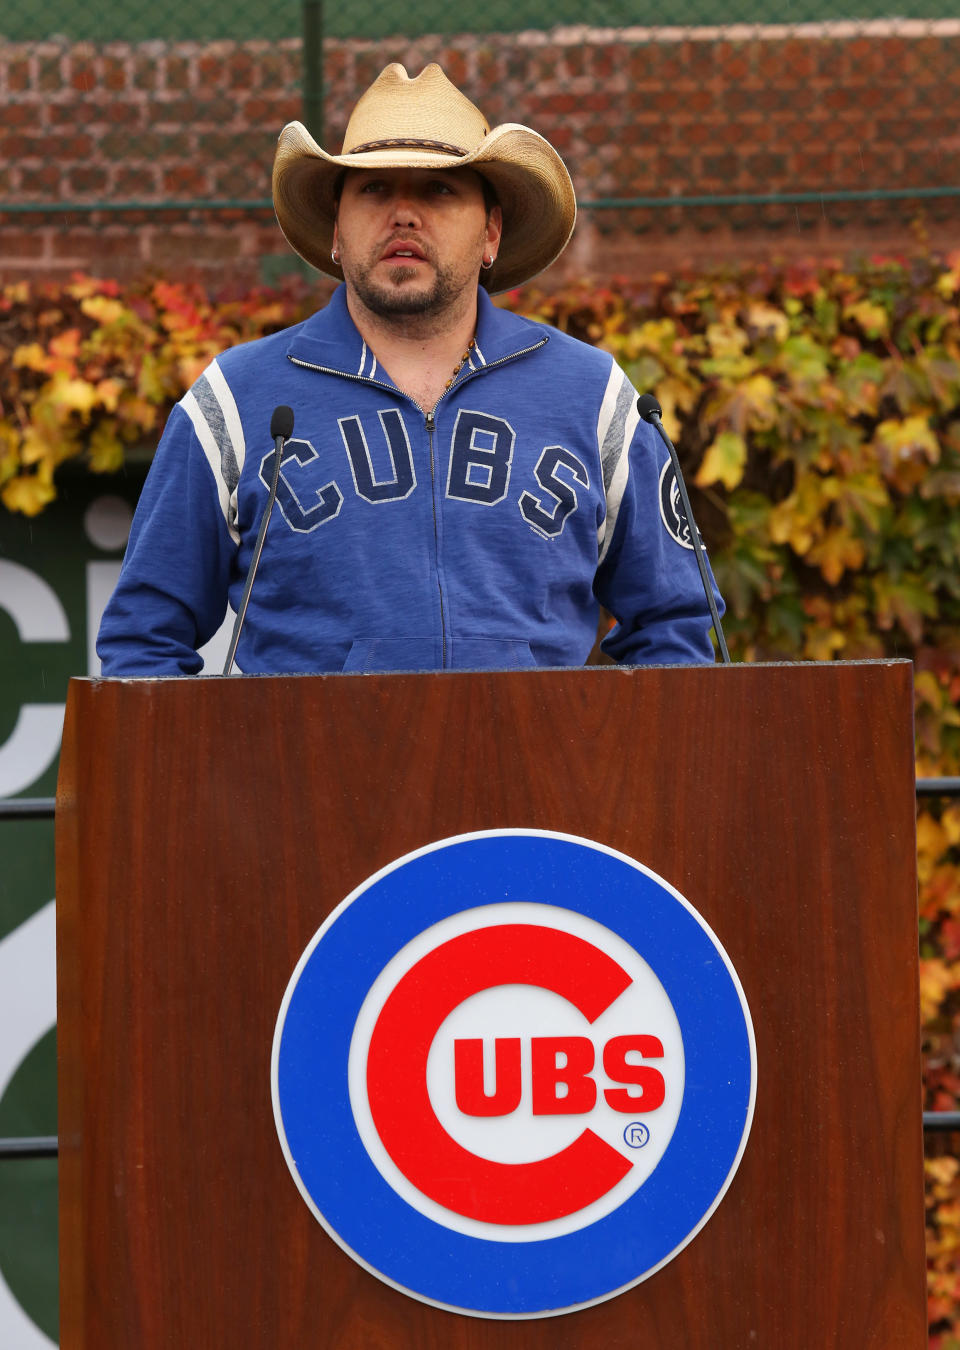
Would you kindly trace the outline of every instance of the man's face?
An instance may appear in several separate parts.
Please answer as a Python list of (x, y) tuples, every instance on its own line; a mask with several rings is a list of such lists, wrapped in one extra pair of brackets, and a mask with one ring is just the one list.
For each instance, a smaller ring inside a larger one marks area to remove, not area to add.
[(370, 311), (380, 316), (438, 314), (475, 292), (483, 254), (495, 257), (500, 238), (501, 208), (486, 210), (480, 176), (470, 169), (430, 170), (348, 170), (343, 186), (333, 238), (347, 284)]

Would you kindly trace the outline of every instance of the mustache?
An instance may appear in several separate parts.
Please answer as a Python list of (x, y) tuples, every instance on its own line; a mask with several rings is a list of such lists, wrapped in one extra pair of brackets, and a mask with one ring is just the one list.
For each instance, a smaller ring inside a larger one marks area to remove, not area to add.
[(380, 258), (394, 243), (403, 243), (409, 245), (414, 245), (423, 256), (426, 261), (433, 263), (435, 260), (433, 248), (415, 232), (407, 231), (395, 231), (379, 245), (379, 254)]

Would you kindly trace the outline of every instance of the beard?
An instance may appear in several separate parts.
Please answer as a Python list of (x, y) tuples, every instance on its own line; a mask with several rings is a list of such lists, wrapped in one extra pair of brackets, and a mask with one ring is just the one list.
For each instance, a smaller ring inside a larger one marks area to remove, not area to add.
[(454, 262), (443, 264), (439, 262), (433, 249), (418, 241), (418, 246), (423, 250), (429, 270), (422, 266), (390, 266), (386, 274), (373, 275), (380, 262), (379, 245), (377, 254), (364, 261), (351, 260), (349, 248), (341, 238), (341, 264), (346, 280), (368, 311), (382, 318), (436, 316), (453, 307), (468, 293), (474, 294), (478, 283), (484, 238), (482, 233), (477, 239), (476, 262), (468, 261), (462, 256)]
[(388, 276), (384, 281), (373, 279), (370, 268), (359, 266), (351, 269), (350, 281), (358, 297), (368, 310), (381, 317), (400, 316), (434, 315), (443, 311), (460, 295), (471, 278), (458, 277), (448, 269), (434, 267), (432, 274), (425, 277), (418, 276), (420, 269), (398, 266), (390, 269)]

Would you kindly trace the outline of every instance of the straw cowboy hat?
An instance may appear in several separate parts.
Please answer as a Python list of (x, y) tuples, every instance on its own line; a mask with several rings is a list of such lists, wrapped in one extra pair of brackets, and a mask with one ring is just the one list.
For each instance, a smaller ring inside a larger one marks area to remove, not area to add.
[(436, 63), (412, 80), (402, 65), (390, 64), (360, 98), (348, 122), (341, 155), (325, 153), (299, 121), (288, 124), (280, 134), (273, 170), (273, 199), (278, 222), (291, 247), (312, 266), (341, 280), (343, 271), (330, 259), (336, 208), (335, 184), (346, 168), (473, 168), (491, 182), (504, 213), (501, 250), (492, 268), (481, 273), (481, 281), (491, 293), (510, 289), (532, 278), (557, 258), (570, 238), (577, 213), (571, 178), (558, 154), (543, 137), (523, 125), (508, 123), (491, 129), (480, 111), (450, 82)]

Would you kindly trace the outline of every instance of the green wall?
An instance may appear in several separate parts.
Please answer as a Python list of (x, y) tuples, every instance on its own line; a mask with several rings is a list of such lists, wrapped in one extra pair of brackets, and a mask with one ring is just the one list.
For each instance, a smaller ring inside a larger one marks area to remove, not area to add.
[[(103, 602), (114, 582), (143, 475), (143, 469), (105, 479), (77, 472), (63, 474), (58, 501), (33, 521), (0, 510), (0, 798), (54, 796), (62, 714), (70, 677), (96, 671), (92, 645)], [(1, 821), (0, 826), (0, 1136), (53, 1135), (57, 1133), (54, 935), (54, 842), (52, 821)], [(48, 1350), (57, 1340), (56, 1161), (0, 1159), (0, 1350)]]

